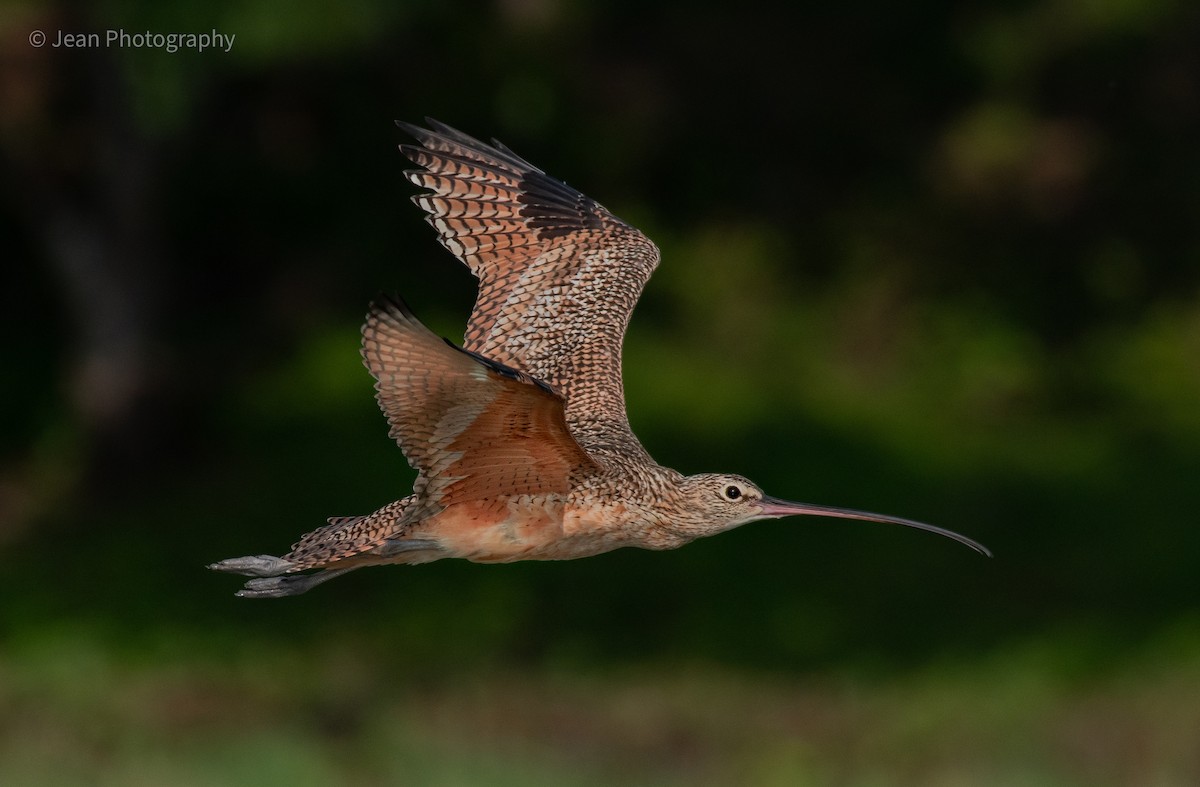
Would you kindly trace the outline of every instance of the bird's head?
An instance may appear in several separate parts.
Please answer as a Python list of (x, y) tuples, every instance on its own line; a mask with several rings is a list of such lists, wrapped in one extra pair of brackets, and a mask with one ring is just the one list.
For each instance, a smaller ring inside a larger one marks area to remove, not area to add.
[(707, 473), (682, 477), (680, 487), (687, 513), (675, 522), (682, 534), (694, 538), (716, 534), (758, 520), (803, 515), (842, 518), (895, 524), (927, 531), (956, 540), (988, 557), (992, 555), (986, 547), (971, 539), (946, 529), (907, 519), (868, 512), (786, 501), (765, 495), (762, 489), (745, 477), (730, 474)]

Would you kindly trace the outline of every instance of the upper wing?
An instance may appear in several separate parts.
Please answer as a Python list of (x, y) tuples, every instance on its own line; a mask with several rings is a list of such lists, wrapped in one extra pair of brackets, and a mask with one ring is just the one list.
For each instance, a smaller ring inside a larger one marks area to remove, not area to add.
[(646, 454), (628, 427), (621, 378), (621, 344), (629, 318), (644, 285), (660, 260), (653, 242), (594, 201), (541, 171), (499, 144), (489, 145), (430, 119), (431, 130), (397, 123), (422, 144), (400, 148), (420, 169), (406, 172), (409, 181), (430, 191), (413, 198), (425, 210), (443, 245), (468, 266), (479, 280), (479, 292), (465, 337), (465, 347), (546, 381), (563, 396), (569, 430), (590, 453), (637, 458)]
[(363, 360), (376, 381), (377, 399), (391, 427), (389, 434), (396, 440), (419, 475), (413, 491), (431, 505), (447, 506), (455, 502), (501, 496), (567, 494), (572, 474), (591, 470), (597, 466), (569, 433), (564, 419), (562, 399), (543, 383), (513, 369), (457, 347), (431, 333), (399, 300), (381, 299), (371, 306), (363, 331)]

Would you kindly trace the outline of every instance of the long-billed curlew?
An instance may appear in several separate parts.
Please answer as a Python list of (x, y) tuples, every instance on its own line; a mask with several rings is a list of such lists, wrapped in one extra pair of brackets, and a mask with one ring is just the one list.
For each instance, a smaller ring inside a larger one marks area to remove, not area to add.
[(659, 260), (659, 250), (644, 235), (589, 198), (538, 169), (497, 142), (490, 146), (432, 119), (428, 129), (397, 122), (421, 144), (400, 147), (419, 168), (405, 175), (425, 192), (414, 197), (444, 245), (479, 278), (479, 291), (461, 349), (431, 333), (400, 300), (382, 298), (372, 304), (362, 331), (362, 354), (393, 437), (418, 473), (412, 494), (365, 516), (337, 517), (306, 535), (283, 557), (261, 555), (222, 560), (209, 568), (253, 577), (238, 594), (246, 598), (297, 595), (324, 581), (361, 566), (461, 558), (476, 562), (574, 559), (630, 546), (662, 551), (757, 520), (796, 515), (814, 515), (893, 523), (945, 535), (989, 556), (983, 545), (951, 531), (899, 517), (777, 500), (744, 477), (719, 472), (687, 476), (655, 463), (632, 432), (627, 421), (621, 374), (621, 342), (636, 301)]

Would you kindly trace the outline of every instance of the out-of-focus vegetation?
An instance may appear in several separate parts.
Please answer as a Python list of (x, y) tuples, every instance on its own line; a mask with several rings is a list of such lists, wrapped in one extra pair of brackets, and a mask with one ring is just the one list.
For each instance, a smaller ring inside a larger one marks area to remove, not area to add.
[[(562, 1), (149, 4), (10, 3), (0, 21), (0, 164), (4, 172), (0, 472), (0, 784), (499, 783), (1191, 784), (1200, 782), (1200, 581), (1200, 70), (1200, 11), (1178, 2), (891, 3), (775, 10), (709, 2), (647, 4)], [(922, 518), (975, 536), (997, 552), (989, 562), (950, 542), (895, 528), (819, 520), (766, 522), (670, 553), (621, 552), (573, 563), (478, 566), (456, 562), (359, 572), (293, 600), (252, 603), (231, 598), (237, 581), (202, 569), (223, 556), (279, 552), (329, 515), (364, 513), (405, 493), (412, 475), (388, 437), (357, 354), (360, 313), (378, 290), (400, 290), (435, 329), (457, 339), (474, 296), (474, 281), (435, 241), (409, 199), (392, 119), (426, 115), (503, 142), (644, 229), (664, 251), (626, 341), (626, 386), (634, 428), (657, 459), (683, 471), (742, 471), (780, 496)], [(236, 34), (231, 51), (31, 47), (29, 34), (116, 30)]]
[(502, 669), (490, 672), (396, 672), (394, 654), (380, 651), (368, 635), (289, 652), (262, 640), (229, 654), (174, 640), (151, 659), (101, 645), (78, 632), (62, 633), (0, 660), (6, 706), (15, 719), (0, 740), (0, 776), (6, 784), (185, 785), (557, 784), (1002, 785), (1066, 785), (1193, 784), (1200, 770), (1194, 732), (1200, 725), (1200, 652), (1193, 634), (1163, 637), (1116, 668), (1083, 677), (1075, 671), (1079, 644), (1066, 641), (1002, 649), (968, 664), (935, 660), (919, 669), (885, 679), (844, 672), (747, 674), (707, 665), (627, 665), (614, 669)]

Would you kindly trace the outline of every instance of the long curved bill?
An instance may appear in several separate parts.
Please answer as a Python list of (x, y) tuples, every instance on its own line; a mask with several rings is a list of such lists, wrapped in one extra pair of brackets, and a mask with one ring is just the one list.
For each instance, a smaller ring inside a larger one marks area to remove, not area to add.
[(808, 515), (840, 518), (896, 524), (934, 533), (957, 541), (988, 557), (992, 557), (992, 553), (983, 545), (965, 536), (946, 529), (912, 520), (868, 512), (798, 503), (765, 496), (760, 503), (762, 510), (761, 516), (765, 518), (775, 518), (798, 515)]

